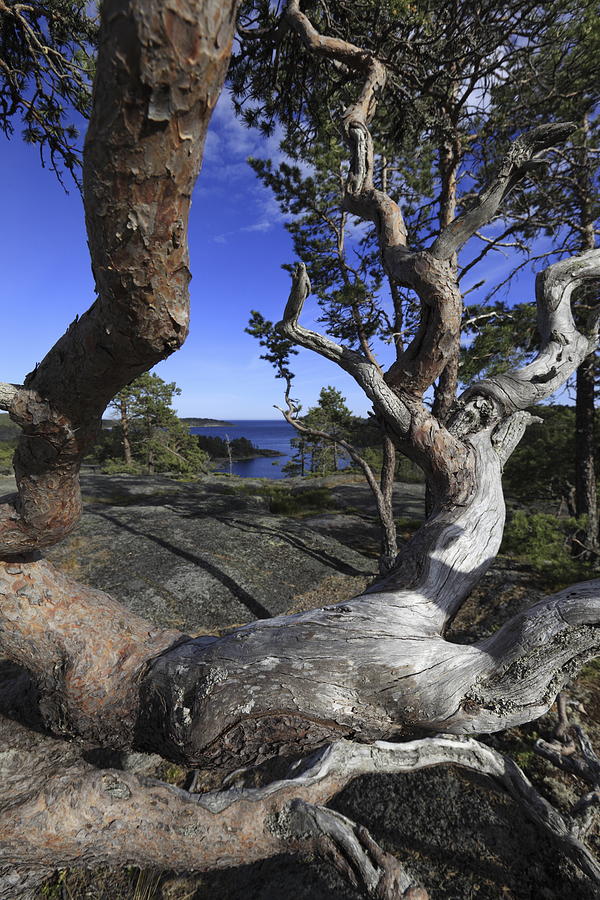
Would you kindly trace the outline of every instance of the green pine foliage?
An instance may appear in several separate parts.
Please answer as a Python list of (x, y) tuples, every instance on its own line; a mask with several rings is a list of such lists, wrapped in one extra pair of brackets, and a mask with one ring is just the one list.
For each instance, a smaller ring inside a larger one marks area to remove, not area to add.
[(313, 292), (321, 308), (320, 322), (326, 325), (328, 333), (336, 339), (356, 347), (381, 332), (388, 334), (391, 329), (390, 323), (385, 320), (377, 297), (382, 287), (383, 275), (375, 245), (363, 236), (351, 240), (351, 217), (341, 209), (347, 162), (345, 149), (328, 133), (319, 136), (303, 154), (302, 166), (285, 161), (275, 167), (271, 160), (249, 159), (250, 164), (263, 184), (271, 190), (283, 213), (290, 216), (285, 226), (292, 236), (295, 254), (307, 267)]
[(328, 434), (330, 438), (326, 439), (309, 435), (301, 435), (304, 441), (303, 450), (308, 458), (308, 473), (316, 475), (326, 475), (336, 473), (340, 468), (340, 463), (348, 457), (338, 442), (348, 438), (352, 419), (352, 415), (341, 392), (334, 387), (329, 386), (321, 388), (318, 405), (310, 408), (300, 421), (303, 426)]
[[(200, 446), (195, 436), (190, 434), (188, 426), (180, 422), (172, 405), (173, 397), (182, 393), (175, 383), (167, 383), (156, 374), (144, 373), (116, 395), (109, 407), (121, 415), (121, 423), (108, 433), (104, 432), (94, 454), (106, 473), (112, 474), (123, 472), (134, 474), (144, 471), (149, 474), (156, 472), (173, 472), (184, 475), (193, 475), (207, 470), (209, 456)], [(127, 424), (133, 460), (125, 461), (123, 443), (124, 416)]]
[(539, 406), (531, 411), (543, 420), (543, 424), (534, 423), (527, 430), (518, 447), (506, 464), (504, 475), (504, 485), (507, 496), (529, 505), (536, 503), (549, 504), (552, 509), (558, 512), (561, 501), (565, 510), (572, 510), (571, 498), (575, 482), (575, 411), (573, 406)]
[(581, 561), (578, 557), (577, 548), (583, 549), (579, 542), (584, 538), (586, 522), (584, 518), (560, 517), (544, 513), (530, 513), (519, 509), (509, 520), (505, 530), (501, 552), (526, 563), (549, 584), (557, 587), (593, 577), (594, 571), (590, 563)]
[(526, 363), (532, 356), (539, 346), (536, 321), (536, 310), (532, 303), (520, 303), (510, 306), (501, 300), (493, 304), (483, 305), (471, 305), (465, 312), (459, 374), (460, 380), (466, 385), (478, 378), (490, 377)]
[(64, 167), (77, 181), (80, 164), (79, 132), (74, 122), (78, 116), (88, 118), (91, 108), (91, 82), (93, 74), (97, 27), (93, 5), (73, 0), (30, 0), (26, 3), (4, 0), (0, 10), (0, 129), (9, 137), (20, 127), (25, 142), (39, 146), (42, 159), (61, 178)]
[(295, 376), (290, 367), (290, 356), (297, 355), (298, 351), (294, 346), (292, 341), (281, 335), (275, 330), (274, 323), (264, 318), (260, 312), (252, 310), (249, 322), (244, 331), (259, 340), (259, 344), (265, 351), (260, 357), (271, 364), (275, 369), (275, 377), (285, 379), (288, 387)]
[(489, 131), (486, 143), (487, 163), (481, 170), (485, 177), (489, 169), (495, 167), (508, 142), (524, 129), (554, 121), (570, 121), (579, 126), (571, 138), (569, 147), (550, 156), (548, 166), (509, 196), (506, 209), (513, 222), (511, 233), (530, 243), (543, 236), (552, 254), (577, 253), (594, 245), (593, 228), (600, 214), (600, 172), (596, 150), (600, 133), (598, 110), (600, 91), (597, 76), (598, 57), (600, 53), (600, 28), (597, 4), (586, 0), (566, 0), (559, 16), (548, 24), (546, 42), (526, 55), (516, 57), (510, 83), (493, 85), (489, 94), (494, 110), (494, 131)]

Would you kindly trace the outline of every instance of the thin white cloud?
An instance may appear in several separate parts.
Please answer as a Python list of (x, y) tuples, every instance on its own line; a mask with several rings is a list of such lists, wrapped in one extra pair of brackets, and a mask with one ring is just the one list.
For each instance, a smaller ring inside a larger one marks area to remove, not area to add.
[(280, 149), (282, 130), (276, 128), (272, 135), (266, 138), (255, 129), (250, 129), (236, 116), (230, 93), (223, 91), (213, 113), (207, 137), (209, 152), (205, 158), (210, 168), (211, 177), (232, 179), (248, 173), (247, 158), (253, 156), (272, 159), (275, 165), (285, 158)]
[(227, 243), (230, 238), (241, 233), (263, 233), (270, 230), (273, 226), (272, 222), (265, 220), (259, 220), (257, 222), (214, 236), (213, 241), (217, 243), (223, 244)]
[(216, 130), (210, 128), (206, 136), (203, 158), (204, 165), (219, 161), (222, 154), (222, 142), (220, 137)]
[(269, 230), (273, 227), (271, 222), (263, 220), (248, 226), (242, 227), (239, 231), (246, 232), (264, 232)]

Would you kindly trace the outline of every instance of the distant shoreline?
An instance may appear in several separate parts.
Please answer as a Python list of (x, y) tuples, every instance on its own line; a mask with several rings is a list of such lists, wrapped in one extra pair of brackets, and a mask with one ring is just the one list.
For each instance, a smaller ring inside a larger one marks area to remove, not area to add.
[[(230, 427), (232, 428), (239, 427), (228, 421), (217, 420), (210, 418), (186, 417), (182, 417), (178, 420), (190, 427)], [(105, 429), (112, 429), (120, 424), (120, 419), (102, 419), (102, 427)]]
[(236, 426), (230, 422), (208, 418), (188, 417), (180, 417), (180, 421), (191, 427), (230, 427), (235, 428)]
[[(279, 451), (266, 448), (257, 448), (255, 453), (242, 456), (232, 456), (232, 463), (243, 462), (255, 459), (264, 458), (270, 458), (283, 457), (287, 455)], [(215, 463), (220, 467), (229, 463), (229, 457), (216, 457), (211, 459), (211, 463)]]

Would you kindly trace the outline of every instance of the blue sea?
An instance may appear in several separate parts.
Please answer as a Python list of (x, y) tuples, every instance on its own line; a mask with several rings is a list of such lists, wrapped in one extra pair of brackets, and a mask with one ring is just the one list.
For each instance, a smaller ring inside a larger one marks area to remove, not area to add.
[[(296, 435), (296, 430), (284, 420), (231, 420), (231, 425), (214, 427), (190, 427), (190, 433), (223, 438), (227, 437), (232, 440), (239, 437), (245, 437), (259, 448), (276, 450), (284, 455), (277, 457), (262, 457), (241, 461), (233, 461), (232, 474), (250, 478), (255, 477), (278, 479), (286, 477), (280, 468), (294, 455), (289, 441)], [(226, 463), (217, 471), (228, 471), (230, 464)]]

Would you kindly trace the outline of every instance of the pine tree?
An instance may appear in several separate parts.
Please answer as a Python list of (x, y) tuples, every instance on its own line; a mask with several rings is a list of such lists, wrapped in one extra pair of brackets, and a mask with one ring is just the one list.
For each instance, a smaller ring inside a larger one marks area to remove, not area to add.
[[(555, 151), (549, 170), (534, 178), (528, 189), (515, 192), (509, 199), (507, 208), (512, 236), (518, 239), (525, 254), (519, 268), (530, 259), (547, 261), (565, 255), (595, 249), (599, 232), (600, 198), (600, 168), (597, 148), (600, 137), (600, 89), (596, 75), (600, 48), (600, 27), (595, 4), (568, 2), (561, 15), (548, 29), (547, 40), (543, 47), (515, 60), (510, 84), (494, 86), (490, 94), (496, 128), (490, 165), (495, 165), (507, 142), (515, 136), (515, 125), (525, 119), (530, 122), (571, 121), (577, 126), (569, 146)], [(575, 515), (587, 518), (585, 543), (594, 556), (600, 550), (596, 476), (595, 406), (597, 354), (593, 353), (579, 368), (576, 377)], [(597, 289), (583, 286), (573, 300), (578, 326), (585, 331), (591, 311), (598, 303)], [(521, 317), (512, 313), (513, 345), (522, 345)], [(489, 344), (497, 342), (500, 332), (492, 320), (487, 327)], [(507, 319), (503, 329), (505, 333), (512, 320)]]
[(158, 471), (172, 470), (187, 473), (206, 470), (208, 455), (200, 447), (194, 436), (189, 434), (189, 428), (180, 422), (172, 405), (173, 397), (181, 394), (181, 389), (173, 382), (168, 384), (155, 373), (144, 373), (118, 393), (108, 406), (118, 412), (124, 461), (127, 467), (143, 464), (148, 475)]

